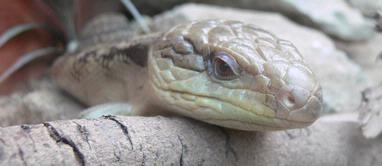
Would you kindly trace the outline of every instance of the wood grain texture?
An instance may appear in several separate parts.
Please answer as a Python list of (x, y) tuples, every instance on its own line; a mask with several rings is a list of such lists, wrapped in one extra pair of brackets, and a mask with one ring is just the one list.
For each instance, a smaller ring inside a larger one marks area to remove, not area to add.
[(374, 140), (367, 140), (362, 136), (357, 123), (337, 118), (321, 119), (309, 128), (301, 130), (290, 130), (282, 132), (243, 132), (225, 129), (192, 120), (182, 118), (146, 117), (106, 117), (98, 120), (76, 120), (49, 122), (42, 124), (30, 126), (26, 125), (9, 127), (0, 129), (0, 165), (50, 165), (54, 164), (63, 165), (277, 165), (281, 163), (285, 165), (382, 165), (382, 159), (377, 157), (382, 145), (381, 138)]

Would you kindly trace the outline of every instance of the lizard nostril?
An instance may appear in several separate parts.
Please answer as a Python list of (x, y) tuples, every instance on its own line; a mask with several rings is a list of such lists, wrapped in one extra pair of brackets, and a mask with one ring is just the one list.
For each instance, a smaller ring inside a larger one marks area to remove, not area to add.
[(296, 102), (295, 98), (292, 94), (288, 93), (285, 95), (284, 96), (282, 100), (286, 107), (287, 106), (289, 108), (293, 108), (295, 106)]
[(295, 87), (291, 90), (282, 92), (280, 97), (282, 104), (291, 110), (297, 109), (303, 107), (306, 103), (310, 95), (309, 91), (306, 90), (298, 87)]

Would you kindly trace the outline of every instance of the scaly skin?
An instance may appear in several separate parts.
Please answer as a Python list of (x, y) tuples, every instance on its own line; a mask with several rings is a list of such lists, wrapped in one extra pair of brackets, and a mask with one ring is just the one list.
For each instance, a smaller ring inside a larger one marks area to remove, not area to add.
[[(303, 58), (293, 44), (288, 41), (279, 39), (270, 33), (255, 26), (236, 21), (215, 20), (197, 21), (177, 26), (165, 33), (143, 37), (113, 44), (103, 44), (84, 49), (74, 55), (67, 55), (57, 62), (53, 68), (54, 78), (61, 87), (87, 104), (92, 105), (110, 102), (127, 102), (133, 107), (129, 115), (159, 114), (158, 110), (164, 110), (225, 127), (243, 130), (277, 130), (306, 127), (316, 120), (322, 107), (322, 99), (320, 85), (309, 67), (303, 62)], [(221, 70), (226, 72), (216, 72)]]

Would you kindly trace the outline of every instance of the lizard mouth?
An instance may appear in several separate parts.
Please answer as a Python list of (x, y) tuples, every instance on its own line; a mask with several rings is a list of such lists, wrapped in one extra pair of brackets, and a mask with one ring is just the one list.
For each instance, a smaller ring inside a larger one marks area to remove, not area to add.
[(180, 91), (162, 88), (154, 83), (152, 84), (157, 93), (158, 97), (162, 99), (163, 104), (166, 103), (170, 110), (178, 110), (174, 113), (179, 113), (185, 116), (200, 120), (208, 123), (235, 129), (254, 131), (279, 130), (306, 127), (315, 121), (301, 121), (279, 118), (279, 117), (261, 114), (259, 109), (271, 109), (261, 103), (257, 103), (257, 109), (249, 110), (238, 104), (231, 101), (226, 101), (216, 97), (187, 93)]

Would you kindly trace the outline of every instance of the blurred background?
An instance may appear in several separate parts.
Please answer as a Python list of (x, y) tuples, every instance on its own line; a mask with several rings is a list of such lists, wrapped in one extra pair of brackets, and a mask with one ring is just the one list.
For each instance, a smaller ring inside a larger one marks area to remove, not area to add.
[(138, 23), (126, 3), (116, 0), (18, 0), (8, 1), (0, 1), (0, 125), (4, 126), (25, 123), (39, 123), (46, 120), (67, 119), (74, 118), (83, 107), (80, 103), (72, 100), (64, 93), (55, 87), (49, 79), (49, 69), (55, 59), (63, 54), (77, 49), (83, 38), (98, 34), (86, 33), (86, 25), (97, 16), (107, 13), (119, 13), (124, 15), (129, 21), (128, 25), (123, 24), (116, 26), (115, 30), (128, 31), (126, 37), (146, 33), (145, 26), (152, 32), (165, 30), (179, 23), (197, 19), (217, 18), (239, 20), (257, 25), (275, 34), (279, 37), (293, 42), (305, 58), (306, 62), (314, 71), (322, 84), (325, 104), (325, 110), (323, 114), (329, 114), (341, 112), (361, 112), (381, 118), (376, 115), (382, 107), (378, 105), (371, 109), (367, 102), (378, 97), (375, 89), (381, 84), (382, 34), (378, 32), (382, 30), (382, 0), (270, 0), (266, 1), (258, 0), (164, 0), (160, 1), (152, 0), (133, 0), (132, 3), (144, 17)]

